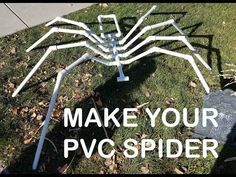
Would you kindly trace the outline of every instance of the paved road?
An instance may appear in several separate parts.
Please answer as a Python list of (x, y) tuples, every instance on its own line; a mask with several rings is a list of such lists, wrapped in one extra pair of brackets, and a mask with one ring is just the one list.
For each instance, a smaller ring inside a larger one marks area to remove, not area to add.
[(56, 16), (60, 16), (65, 15), (83, 8), (85, 8), (93, 4), (94, 3), (0, 3), (0, 37), (17, 32), (17, 31), (43, 23), (48, 21), (56, 17)]

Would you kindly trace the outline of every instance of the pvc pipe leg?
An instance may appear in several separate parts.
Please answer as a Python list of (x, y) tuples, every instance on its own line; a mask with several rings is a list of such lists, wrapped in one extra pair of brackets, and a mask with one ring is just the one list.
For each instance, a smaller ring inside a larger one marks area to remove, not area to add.
[(178, 57), (189, 61), (198, 77), (207, 93), (211, 92), (210, 91), (209, 87), (201, 73), (194, 61), (193, 57), (190, 55), (183, 54), (176, 52), (171, 51), (164, 49), (162, 49), (158, 47), (153, 47), (148, 50), (134, 57), (124, 61), (120, 61), (120, 63), (124, 65), (129, 64), (147, 55), (155, 52), (158, 53), (162, 53)]
[(62, 77), (65, 75), (61, 72), (65, 72), (65, 70), (62, 70), (62, 71), (58, 73), (56, 84), (54, 88), (52, 96), (50, 102), (48, 110), (42, 132), (40, 138), (37, 148), (33, 163), (32, 169), (35, 170), (37, 169), (38, 164), (39, 160), (43, 145), (44, 141), (47, 131), (49, 123), (51, 116), (52, 111), (55, 104), (58, 92), (61, 83)]
[(143, 46), (152, 41), (163, 40), (172, 41), (170, 40), (178, 41), (182, 41), (193, 53), (196, 58), (199, 59), (202, 64), (209, 70), (211, 70), (210, 66), (206, 63), (197, 51), (190, 43), (185, 36), (150, 36), (145, 39), (145, 40), (141, 42), (137, 45), (131, 49), (129, 51), (122, 54), (117, 54), (120, 56), (118, 57), (124, 58), (128, 57), (128, 56)]
[(67, 19), (60, 17), (56, 17), (56, 18), (46, 24), (45, 26), (49, 26), (59, 21), (59, 22), (63, 22), (69, 24), (70, 24), (81, 27), (82, 28), (87, 31), (87, 32), (101, 43), (104, 43), (104, 41), (98, 36), (93, 32), (90, 29), (87, 25), (81, 22), (79, 22)]
[[(158, 28), (163, 26), (170, 25), (174, 23), (174, 21), (175, 20), (172, 19), (159, 23), (152, 25), (145, 26), (142, 30), (131, 39), (128, 43), (123, 46), (119, 46), (118, 45), (117, 50), (122, 51), (120, 50), (125, 50), (131, 45), (141, 36), (148, 31), (150, 31), (150, 30)], [(119, 43), (120, 45), (120, 40)]]
[(199, 59), (202, 64), (209, 70), (211, 70), (210, 66), (206, 63), (200, 55), (201, 54), (198, 54), (197, 50), (188, 42), (187, 38), (187, 34), (184, 33), (180, 27), (179, 28), (177, 24), (174, 20), (172, 24), (179, 32), (179, 33), (183, 35), (184, 37), (185, 35), (185, 39), (183, 41), (189, 48), (189, 49), (193, 51), (195, 56)]
[(55, 46), (51, 46), (51, 48), (50, 46), (42, 57), (30, 72), (26, 77), (17, 88), (14, 92), (12, 96), (13, 97), (15, 97), (17, 95), (27, 82), (32, 76), (41, 65), (45, 60), (50, 53), (54, 50), (56, 50), (56, 47)]
[(65, 74), (67, 73), (76, 66), (89, 59), (90, 59), (89, 55), (88, 54), (84, 54), (83, 56), (73, 63), (64, 69), (59, 72), (57, 76), (56, 82), (52, 95), (49, 105), (49, 106), (45, 121), (40, 138), (36, 152), (33, 163), (32, 168), (34, 170), (38, 169), (37, 168), (40, 156), (44, 142), (46, 134), (48, 129), (49, 123), (51, 116), (52, 111), (56, 101), (58, 94), (61, 82)]
[(197, 59), (209, 70), (211, 70), (211, 68), (206, 62), (200, 55), (197, 51), (191, 44), (187, 39), (186, 37), (183, 41), (188, 47), (191, 51), (192, 50)]
[(51, 34), (56, 33), (60, 33), (73, 34), (77, 34), (82, 35), (86, 37), (94, 43), (98, 45), (98, 47), (102, 49), (105, 52), (109, 52), (110, 50), (102, 45), (102, 43), (101, 43), (95, 39), (93, 37), (90, 33), (84, 30), (77, 30), (67, 29), (54, 27), (52, 28), (44, 35), (39, 39), (25, 51), (28, 52), (35, 48), (38, 45), (51, 35)]
[(189, 62), (192, 66), (199, 79), (207, 93), (211, 92), (210, 91), (210, 89), (204, 78), (201, 73), (199, 69), (194, 61), (194, 60), (191, 56), (188, 60)]
[(133, 27), (121, 41), (118, 42), (120, 43), (118, 44), (123, 45), (127, 40), (133, 33), (142, 23), (147, 17), (149, 15), (156, 9), (156, 5), (152, 6), (152, 7), (146, 14), (141, 17)]
[(176, 28), (179, 33), (184, 36), (187, 36), (177, 24), (174, 20), (173, 21), (172, 25)]
[(65, 23), (74, 25), (82, 28), (87, 31), (91, 31), (87, 25), (81, 22), (79, 22), (71, 20), (61, 17), (56, 17), (56, 18), (49, 22), (45, 25), (47, 27), (57, 22), (63, 22)]
[(76, 47), (86, 47), (90, 49), (96, 53), (102, 56), (107, 59), (111, 59), (112, 57), (111, 55), (107, 55), (104, 53), (98, 50), (92, 46), (92, 45), (85, 41), (82, 41), (80, 42), (68, 44), (58, 45), (50, 46), (42, 57), (30, 72), (18, 87), (14, 92), (12, 96), (13, 97), (15, 97), (17, 95), (27, 82), (33, 75), (36, 71), (41, 65), (45, 60), (49, 54), (53, 51), (61, 49), (71, 48)]
[(42, 42), (52, 34), (56, 32), (57, 30), (57, 28), (53, 28), (51, 29), (44, 35), (39, 39), (32, 45), (25, 51), (28, 52), (30, 51)]

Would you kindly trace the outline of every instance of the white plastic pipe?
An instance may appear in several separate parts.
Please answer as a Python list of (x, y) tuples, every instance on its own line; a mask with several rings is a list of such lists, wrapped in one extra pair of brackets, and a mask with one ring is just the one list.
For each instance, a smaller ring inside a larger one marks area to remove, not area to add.
[(117, 63), (117, 65), (116, 65), (118, 69), (119, 73), (119, 77), (117, 77), (117, 80), (118, 82), (129, 81), (129, 76), (125, 76), (123, 71), (123, 67), (121, 63), (120, 62), (120, 58), (118, 54), (118, 52), (116, 48), (116, 44), (115, 39), (112, 39), (113, 44), (112, 46), (114, 58)]
[(107, 66), (117, 66), (119, 63), (116, 61), (110, 61), (96, 57), (90, 56), (91, 58), (91, 60), (98, 62)]
[(191, 51), (192, 50), (194, 54), (203, 65), (209, 70), (211, 70), (211, 68), (207, 63), (200, 55), (196, 49), (192, 46), (190, 42), (189, 43), (187, 39), (185, 36), (182, 40), (188, 47)]
[[(98, 16), (99, 26), (101, 34), (101, 37), (104, 38), (117, 38), (121, 36), (122, 34), (120, 30), (120, 28), (115, 14), (110, 14), (108, 15), (100, 15)], [(117, 32), (117, 33), (106, 34), (105, 35), (102, 21), (103, 17), (104, 19), (108, 18), (112, 18), (114, 20)]]
[(142, 23), (147, 17), (149, 15), (156, 9), (156, 5), (154, 5), (145, 15), (141, 17), (133, 27), (121, 41), (118, 42), (120, 43), (118, 44), (123, 45), (127, 40), (133, 33)]
[(75, 25), (82, 28), (87, 31), (90, 31), (89, 27), (85, 24), (84, 23), (71, 20), (63, 18), (64, 17), (56, 17), (56, 18), (49, 22), (45, 25), (47, 27), (57, 22), (65, 22), (66, 23)]
[(95, 38), (101, 43), (105, 42), (101, 39), (101, 38), (91, 31), (89, 27), (85, 24), (84, 23), (71, 20), (63, 18), (64, 17), (56, 17), (55, 19), (47, 23), (45, 26), (47, 26), (47, 27), (57, 22), (63, 22), (65, 23), (74, 25), (82, 28), (88, 32), (89, 32), (89, 34), (93, 36)]
[(193, 53), (200, 61), (208, 70), (211, 70), (210, 66), (207, 64), (199, 54), (195, 48), (188, 42), (185, 36), (150, 36), (136, 46), (129, 50), (129, 51), (122, 54), (119, 54), (119, 57), (124, 58), (126, 58), (131, 54), (143, 46), (152, 41), (164, 40), (167, 41), (180, 41), (184, 42), (184, 43)]
[(89, 33), (84, 30), (75, 30), (60, 28), (56, 27), (52, 27), (54, 28), (51, 28), (48, 32), (32, 45), (25, 51), (28, 52), (30, 51), (38, 45), (52, 34), (55, 33), (60, 33), (77, 34), (82, 35), (88, 38), (105, 52), (109, 52), (110, 51), (109, 49), (105, 47), (91, 36)]
[(35, 156), (33, 163), (32, 169), (35, 170), (37, 169), (38, 164), (40, 156), (43, 146), (46, 135), (48, 129), (49, 123), (54, 106), (57, 98), (61, 82), (65, 74), (66, 74), (72, 69), (76, 66), (87, 60), (91, 59), (90, 58), (88, 54), (84, 54), (83, 56), (73, 63), (64, 69), (59, 72), (57, 76), (56, 82), (52, 95), (49, 105), (48, 111), (46, 116), (45, 121), (40, 138), (37, 148)]
[(122, 51), (120, 50), (125, 50), (132, 44), (141, 36), (146, 32), (152, 29), (153, 29), (163, 26), (169, 25), (174, 23), (174, 20), (172, 19), (170, 20), (156, 24), (152, 25), (146, 26), (133, 38), (126, 44), (123, 46), (119, 46), (118, 45), (117, 50)]
[[(92, 32), (91, 31), (88, 27), (88, 26), (81, 22), (79, 22), (63, 18), (64, 17), (56, 17), (55, 19), (47, 23), (45, 26), (49, 26), (57, 22), (64, 22), (66, 23), (75, 25), (80, 27), (86, 30), (87, 31), (89, 31), (92, 36), (97, 39), (98, 42), (103, 43), (105, 42), (98, 36)], [(132, 34), (142, 23), (147, 17), (149, 15), (156, 9), (156, 5), (154, 5), (148, 12), (139, 19), (135, 25), (122, 40), (118, 42), (121, 45), (123, 45)], [(110, 15), (100, 15), (100, 18), (98, 15), (100, 31), (102, 28), (102, 31), (103, 31), (103, 27), (101, 22), (102, 22), (101, 18), (113, 18), (115, 22), (116, 27), (118, 32), (118, 36), (115, 37), (119, 37), (121, 34), (120, 28), (117, 20), (116, 15), (112, 14)], [(105, 36), (103, 32), (102, 32), (101, 34), (105, 39)], [(106, 52), (105, 49), (104, 51)]]
[(68, 29), (58, 28), (58, 32), (64, 33), (79, 34), (84, 36), (88, 38), (100, 48), (105, 52), (109, 52), (111, 50), (107, 48), (102, 45), (102, 43), (100, 43), (93, 38), (89, 33), (83, 30), (72, 30)]
[(47, 57), (52, 51), (56, 50), (56, 47), (55, 46), (51, 46), (51, 48), (50, 46), (42, 57), (30, 72), (26, 77), (17, 88), (14, 92), (12, 96), (13, 97), (15, 97), (17, 95), (27, 82), (32, 76), (35, 72), (41, 65)]
[(36, 71), (42, 64), (51, 52), (54, 51), (61, 49), (71, 48), (78, 47), (86, 47), (90, 49), (96, 53), (100, 55), (106, 59), (108, 59), (108, 60), (112, 58), (112, 55), (108, 55), (98, 50), (91, 45), (87, 42), (85, 41), (81, 41), (83, 42), (79, 42), (70, 44), (58, 45), (50, 46), (42, 57), (30, 72), (17, 88), (14, 92), (12, 96), (13, 97), (15, 97), (17, 95), (27, 82), (33, 75)]
[(39, 39), (25, 51), (28, 52), (32, 50), (34, 48), (39, 44), (42, 42), (52, 34), (56, 32), (57, 32), (57, 28), (55, 27), (51, 29), (44, 35)]
[(155, 52), (158, 53), (162, 53), (174, 56), (185, 59), (185, 60), (189, 61), (189, 62), (192, 66), (199, 79), (207, 93), (211, 92), (210, 91), (210, 89), (208, 85), (205, 80), (200, 71), (195, 63), (195, 62), (192, 56), (190, 55), (183, 54), (176, 52), (171, 51), (164, 49), (162, 49), (158, 47), (152, 47), (152, 48), (132, 58), (124, 61), (120, 61), (121, 64), (126, 65), (131, 63), (147, 55)]
[(86, 47), (90, 49), (97, 54), (101, 55), (102, 57), (109, 60), (112, 59), (113, 56), (110, 54), (106, 54), (100, 51), (94, 47), (89, 43), (87, 41), (83, 41), (83, 42), (74, 43), (70, 44), (58, 45), (57, 46), (56, 45), (57, 49), (65, 49), (67, 48), (80, 47), (78, 46), (82, 47)]

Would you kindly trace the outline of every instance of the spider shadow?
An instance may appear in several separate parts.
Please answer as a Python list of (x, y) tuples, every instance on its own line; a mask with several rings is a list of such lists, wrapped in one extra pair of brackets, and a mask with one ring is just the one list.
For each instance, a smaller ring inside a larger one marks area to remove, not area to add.
[[(17, 160), (13, 162), (9, 165), (7, 169), (12, 173), (58, 173), (58, 168), (70, 162), (73, 154), (69, 154), (69, 158), (65, 159), (63, 156), (63, 143), (64, 139), (71, 138), (75, 133), (71, 133), (69, 129), (64, 127), (63, 121), (58, 122), (54, 128), (47, 133), (47, 138), (53, 141), (58, 150), (58, 153), (55, 152), (51, 144), (47, 140), (45, 142), (39, 165), (39, 171), (33, 172), (31, 169), (33, 159), (36, 148), (36, 144), (31, 145), (25, 149)], [(126, 75), (129, 75), (132, 81), (123, 83), (118, 83), (116, 80), (117, 75), (115, 75), (103, 85), (99, 86), (94, 89), (96, 93), (100, 93), (102, 99), (104, 104), (111, 110), (115, 107), (122, 109), (126, 106), (120, 98), (125, 98), (128, 104), (135, 102), (129, 95), (133, 90), (141, 85), (156, 69), (156, 63), (153, 59), (149, 57), (150, 58), (144, 58), (143, 61), (138, 62), (130, 68), (125, 71)], [(80, 140), (81, 138), (85, 139), (85, 143), (89, 147), (93, 138), (94, 138), (98, 141), (108, 137), (105, 136), (103, 128), (100, 128), (94, 125), (90, 125), (86, 128), (82, 127), (78, 132)], [(92, 96), (88, 96), (88, 97), (81, 101), (75, 104), (72, 113), (77, 107), (82, 108), (83, 112), (83, 115), (87, 115), (90, 108), (94, 107), (92, 100)], [(77, 154), (71, 167), (73, 170), (77, 164), (78, 165), (81, 158), (83, 154), (77, 151)], [(116, 129), (106, 128), (109, 137), (111, 138)], [(97, 145), (93, 152), (93, 153), (97, 152)], [(101, 111), (100, 113), (101, 117), (103, 117)], [(83, 117), (83, 121), (84, 119), (87, 117)]]
[[(162, 14), (167, 15), (174, 15), (178, 14), (176, 15), (182, 15), (177, 18), (173, 17), (172, 19), (174, 19), (176, 23), (179, 23), (180, 22), (182, 18), (184, 18), (187, 13), (188, 12), (161, 12), (157, 13), (153, 13), (150, 15), (164, 15)], [(153, 34), (154, 35), (158, 34), (169, 29), (171, 26), (169, 25), (167, 26)], [(181, 29), (184, 30), (184, 28)], [(188, 28), (187, 26), (186, 28)]]
[[(199, 38), (207, 40), (207, 45), (204, 45), (194, 42), (191, 43), (194, 47), (204, 49), (208, 51), (207, 54), (207, 60), (208, 64), (213, 70), (215, 66), (218, 72), (220, 81), (220, 86), (222, 90), (226, 89), (230, 89), (234, 91), (236, 91), (236, 84), (234, 84), (230, 85), (226, 87), (224, 86), (232, 81), (229, 79), (225, 79), (223, 76), (222, 59), (220, 50), (217, 48), (213, 47), (212, 43), (214, 35), (213, 34), (207, 35), (195, 35), (194, 33), (197, 29), (199, 27), (203, 24), (199, 23), (188, 27), (181, 28), (184, 30), (188, 30), (186, 29), (192, 28), (192, 30), (187, 35), (191, 38)], [(227, 140), (219, 154), (219, 157), (217, 158), (215, 163), (210, 173), (215, 174), (223, 174), (227, 173), (229, 174), (236, 173), (235, 169), (233, 168), (236, 164), (235, 161), (229, 162), (224, 162), (224, 160), (228, 158), (235, 157), (236, 155), (235, 147), (236, 143), (236, 135), (235, 137), (236, 124), (235, 124), (232, 129), (230, 133), (228, 135), (228, 140)], [(177, 51), (187, 47), (185, 46), (181, 46), (183, 47), (171, 48), (172, 51)], [(176, 41), (172, 41), (165, 44), (159, 47), (164, 47), (170, 45)], [(212, 55), (215, 55), (216, 61), (216, 67), (213, 63), (212, 59), (214, 56)], [(233, 143), (234, 141), (234, 146), (232, 146), (232, 137), (234, 136)], [(168, 35), (172, 35), (176, 33), (172, 33)], [(159, 56), (163, 54), (159, 54), (155, 56)], [(231, 145), (228, 143), (231, 142)]]

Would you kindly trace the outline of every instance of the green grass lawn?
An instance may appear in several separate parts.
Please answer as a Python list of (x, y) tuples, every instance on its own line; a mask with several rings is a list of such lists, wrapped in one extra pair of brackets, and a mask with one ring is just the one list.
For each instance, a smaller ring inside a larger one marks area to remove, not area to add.
[[(156, 151), (148, 153), (146, 158), (125, 159), (120, 152), (114, 159), (103, 159), (95, 152), (91, 159), (85, 159), (79, 151), (73, 154), (67, 159), (63, 159), (63, 139), (71, 137), (85, 138), (89, 143), (92, 138), (103, 139), (105, 136), (102, 128), (91, 127), (78, 132), (63, 128), (63, 113), (64, 107), (74, 108), (82, 107), (85, 112), (94, 106), (93, 102), (94, 94), (98, 94), (104, 107), (111, 109), (116, 108), (133, 107), (148, 102), (146, 106), (152, 109), (159, 107), (163, 109), (171, 106), (181, 111), (185, 106), (191, 110), (196, 107), (201, 108), (205, 91), (189, 63), (183, 60), (166, 55), (153, 54), (125, 67), (125, 74), (130, 77), (130, 82), (116, 83), (117, 67), (108, 67), (92, 62), (85, 63), (73, 70), (64, 78), (47, 137), (56, 145), (57, 153), (50, 142), (46, 140), (40, 162), (38, 172), (90, 173), (174, 173), (175, 168), (181, 169), (186, 173), (209, 173), (224, 168), (225, 173), (236, 173), (233, 162), (224, 163), (222, 159), (236, 155), (229, 147), (217, 161), (212, 156), (196, 159), (188, 159), (184, 157), (173, 159), (164, 158), (158, 159)], [(0, 38), (0, 82), (2, 86), (0, 90), (0, 163), (6, 165), (12, 173), (23, 172), (32, 174), (31, 167), (39, 136), (41, 131), (37, 131), (45, 117), (48, 105), (55, 82), (56, 75), (59, 70), (73, 62), (83, 54), (90, 51), (84, 48), (77, 48), (62, 50), (52, 53), (16, 98), (12, 98), (11, 94), (41, 57), (49, 45), (74, 42), (85, 39), (81, 37), (67, 34), (54, 34), (33, 51), (26, 54), (25, 50), (50, 29), (43, 24), (38, 26), (18, 32), (8, 36)], [(212, 68), (211, 72), (205, 69), (201, 63), (197, 63), (212, 91), (221, 89), (226, 80), (218, 76), (228, 63), (236, 64), (236, 37), (235, 33), (236, 11), (236, 4), (168, 4), (162, 3), (157, 5), (157, 9), (140, 27), (157, 23), (173, 18), (190, 38), (190, 42), (198, 49), (201, 55), (208, 62)], [(102, 7), (95, 5), (65, 16), (66, 18), (86, 23), (95, 33), (99, 34), (97, 16), (101, 14), (116, 14), (123, 34), (127, 33), (142, 15), (151, 8), (153, 4), (121, 4), (111, 4), (107, 7)], [(115, 141), (117, 151), (122, 151), (123, 141), (129, 138), (139, 140), (142, 135), (152, 139), (164, 139), (175, 138), (183, 141), (191, 136), (192, 129), (188, 129), (181, 125), (176, 128), (162, 127), (158, 118), (155, 129), (150, 127), (150, 123), (142, 109), (138, 115), (138, 128), (118, 128), (113, 131), (108, 130), (108, 136)], [(181, 42), (158, 41), (145, 46), (139, 50), (140, 53), (151, 47), (156, 46), (187, 54), (192, 54)], [(143, 35), (139, 42), (149, 35), (179, 35), (173, 27), (152, 30)], [(59, 27), (77, 29), (77, 27), (65, 25)], [(195, 82), (197, 87), (191, 87), (189, 82)], [(107, 29), (112, 30), (114, 26), (107, 24)], [(219, 146), (218, 151), (222, 150), (224, 146)], [(99, 101), (97, 106), (102, 106)], [(192, 120), (193, 115), (189, 115)]]

